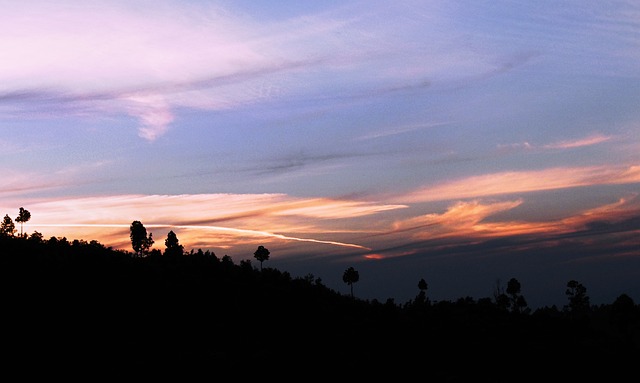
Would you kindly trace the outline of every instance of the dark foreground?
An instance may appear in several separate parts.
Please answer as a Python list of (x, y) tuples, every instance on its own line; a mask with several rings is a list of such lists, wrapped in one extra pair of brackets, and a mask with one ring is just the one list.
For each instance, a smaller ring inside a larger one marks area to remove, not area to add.
[(236, 265), (230, 259), (199, 252), (176, 257), (160, 256), (133, 258), (130, 253), (113, 251), (94, 242), (34, 241), (2, 237), (0, 241), (2, 312), (2, 366), (6, 376), (19, 376), (20, 380), (64, 378), (91, 381), (107, 379), (235, 380), (257, 377), (290, 380), (362, 380), (367, 378), (445, 382), (487, 381), (491, 382), (566, 381), (637, 379), (640, 360), (640, 307), (629, 300), (591, 309), (579, 315), (552, 307), (520, 314), (502, 309), (489, 299), (431, 302), (423, 296), (403, 304), (364, 301), (334, 292), (312, 277), (292, 278), (288, 273), (269, 268), (261, 270), (246, 262)]

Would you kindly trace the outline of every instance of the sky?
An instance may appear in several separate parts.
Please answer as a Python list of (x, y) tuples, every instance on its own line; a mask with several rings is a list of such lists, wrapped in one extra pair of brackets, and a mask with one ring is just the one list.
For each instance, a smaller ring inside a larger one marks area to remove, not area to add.
[(0, 1), (0, 213), (15, 219), (23, 206), (32, 216), (18, 231), (99, 242), (112, 248), (130, 250), (129, 225), (140, 220), (156, 241), (153, 248), (163, 250), (167, 233), (172, 229), (187, 251), (201, 249), (259, 266), (252, 253), (262, 244), (271, 252), (264, 264), (299, 277), (310, 275), (344, 295), (351, 291), (341, 278), (348, 266), (360, 272), (352, 291), (357, 298), (405, 303), (417, 296), (420, 278), (428, 283), (427, 296), (433, 301), (491, 297), (513, 277), (521, 283), (521, 292), (531, 308), (567, 305), (566, 286), (571, 279), (584, 285), (592, 304), (610, 304), (623, 292), (640, 304), (640, 3), (636, 1), (313, 1), (56, 1)]

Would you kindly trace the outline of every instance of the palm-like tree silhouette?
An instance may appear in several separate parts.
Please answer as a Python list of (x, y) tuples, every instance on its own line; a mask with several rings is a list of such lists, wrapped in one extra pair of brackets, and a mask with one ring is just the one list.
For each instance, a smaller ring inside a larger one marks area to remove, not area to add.
[(28, 221), (29, 221), (31, 217), (31, 213), (27, 210), (20, 206), (19, 210), (19, 214), (15, 221), (20, 223), (20, 235), (22, 238), (23, 234), (23, 224)]

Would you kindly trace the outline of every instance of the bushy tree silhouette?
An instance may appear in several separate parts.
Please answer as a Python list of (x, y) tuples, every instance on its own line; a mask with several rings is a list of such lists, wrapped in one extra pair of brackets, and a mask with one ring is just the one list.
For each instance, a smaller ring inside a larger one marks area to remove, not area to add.
[(43, 234), (37, 231), (35, 231), (27, 238), (30, 240), (34, 242), (42, 242), (43, 240)]
[(575, 280), (570, 280), (567, 284), (567, 288), (565, 292), (568, 298), (569, 302), (564, 308), (566, 312), (567, 311), (571, 313), (574, 318), (583, 317), (587, 314), (590, 308), (590, 300), (587, 294), (587, 289), (582, 284)]
[(8, 214), (6, 214), (1, 224), (0, 225), (0, 235), (5, 236), (14, 236), (15, 231), (16, 231), (14, 222)]
[(130, 229), (130, 237), (133, 251), (135, 256), (140, 257), (145, 256), (155, 241), (152, 238), (152, 232), (147, 235), (147, 231), (141, 221), (136, 220), (131, 223)]
[(263, 262), (269, 259), (270, 251), (263, 246), (261, 244), (254, 253), (254, 258), (258, 260), (260, 263), (260, 270), (262, 270), (262, 266)]
[(428, 287), (428, 285), (424, 278), (423, 278), (419, 281), (418, 286), (419, 290), (426, 293), (426, 291)]
[(353, 284), (359, 281), (359, 272), (352, 267), (348, 267), (343, 274), (343, 282), (349, 285), (350, 287), (350, 294), (352, 298), (354, 296), (353, 291)]
[(624, 335), (628, 335), (633, 324), (636, 323), (640, 324), (640, 311), (638, 311), (632, 298), (626, 294), (620, 294), (611, 305), (610, 316), (610, 323), (619, 331)]
[(184, 249), (183, 245), (179, 244), (179, 241), (176, 234), (170, 230), (165, 241), (165, 246), (166, 246), (164, 254), (166, 256), (171, 256), (178, 257), (184, 255)]
[(519, 281), (515, 278), (511, 278), (508, 282), (506, 292), (509, 298), (509, 304), (512, 312), (517, 313), (521, 313), (527, 311), (527, 303), (525, 298), (521, 293), (521, 285)]

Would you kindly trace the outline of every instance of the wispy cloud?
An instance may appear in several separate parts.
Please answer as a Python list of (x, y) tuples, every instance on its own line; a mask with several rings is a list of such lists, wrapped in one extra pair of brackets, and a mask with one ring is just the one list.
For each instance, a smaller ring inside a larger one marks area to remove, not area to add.
[(581, 147), (590, 146), (602, 143), (608, 141), (612, 138), (601, 134), (596, 134), (581, 139), (569, 141), (562, 141), (549, 144), (543, 146), (543, 148), (552, 149), (565, 149)]
[(380, 243), (387, 247), (374, 248), (376, 252), (365, 255), (369, 259), (378, 259), (414, 255), (418, 253), (427, 253), (431, 254), (465, 252), (472, 248), (482, 248), (487, 252), (501, 251), (504, 246), (515, 256), (521, 250), (558, 246), (562, 243), (579, 241), (586, 245), (590, 242), (594, 245), (602, 246), (612, 236), (629, 243), (621, 244), (622, 248), (633, 248), (639, 241), (632, 239), (640, 228), (640, 201), (637, 194), (620, 199), (616, 202), (577, 212), (560, 219), (541, 221), (496, 219), (496, 215), (517, 208), (526, 202), (522, 199), (503, 201), (487, 201), (477, 200), (453, 203), (443, 213), (433, 213), (417, 217), (395, 221), (388, 230), (379, 232), (374, 236), (385, 238)]
[[(0, 63), (0, 93), (5, 101), (19, 102), (19, 108), (38, 108), (38, 103), (44, 100), (64, 105), (63, 109), (86, 108), (87, 104), (101, 102), (93, 107), (95, 114), (106, 107), (113, 113), (129, 113), (141, 120), (140, 136), (152, 141), (163, 133), (173, 119), (172, 110), (175, 106), (175, 100), (163, 98), (161, 89), (149, 94), (150, 87), (168, 83), (185, 84), (197, 79), (227, 75), (263, 65), (262, 54), (246, 43), (255, 27), (240, 21), (238, 17), (213, 6), (199, 6), (167, 2), (156, 3), (138, 2), (101, 2), (81, 3), (64, 1), (53, 4), (46, 2), (5, 4), (0, 20), (1, 29), (0, 49), (8, 59)], [(132, 88), (147, 88), (147, 94), (131, 96)], [(41, 90), (46, 90), (46, 96), (43, 100)], [(248, 29), (242, 30), (239, 25), (244, 25)]]
[(624, 166), (563, 167), (529, 171), (510, 171), (469, 177), (422, 188), (407, 194), (395, 197), (407, 203), (470, 198), (547, 190), (562, 189), (585, 186), (636, 183), (640, 182), (640, 165)]
[(58, 189), (78, 185), (73, 180), (63, 179), (51, 174), (44, 174), (40, 173), (19, 171), (6, 168), (2, 169), (3, 175), (3, 184), (0, 190), (0, 196), (4, 198), (20, 197), (36, 191), (52, 191)]
[(514, 209), (522, 204), (523, 200), (496, 202), (483, 202), (478, 200), (465, 202), (458, 202), (450, 206), (443, 214), (432, 214), (394, 223), (393, 230), (405, 230), (425, 229), (415, 233), (415, 238), (432, 239), (442, 237), (464, 237), (468, 239), (487, 237), (503, 237), (525, 235), (529, 236), (552, 233), (556, 235), (584, 230), (594, 223), (599, 222), (618, 222), (638, 215), (640, 208), (640, 202), (635, 195), (629, 198), (622, 198), (614, 203), (586, 210), (559, 220), (547, 221), (486, 221), (486, 219), (496, 214)]
[(617, 235), (623, 241), (640, 221), (640, 201), (635, 194), (612, 203), (569, 214), (563, 218), (537, 221), (499, 218), (501, 214), (517, 209), (527, 202), (523, 199), (458, 201), (448, 206), (444, 212), (427, 214), (401, 219), (393, 219), (381, 213), (398, 211), (409, 206), (323, 198), (294, 198), (280, 194), (204, 194), (200, 195), (130, 195), (42, 200), (33, 199), (19, 202), (33, 213), (26, 227), (27, 233), (36, 230), (48, 236), (66, 236), (71, 227), (77, 239), (94, 239), (117, 248), (130, 249), (128, 230), (132, 220), (141, 220), (154, 235), (156, 248), (163, 248), (162, 238), (170, 230), (177, 232), (181, 242), (189, 249), (203, 248), (228, 249), (236, 252), (257, 243), (278, 245), (281, 257), (296, 256), (301, 249), (290, 250), (288, 243), (303, 242), (311, 246), (330, 246), (319, 252), (334, 255), (342, 249), (352, 249), (350, 255), (374, 259), (407, 256), (427, 251), (436, 253), (461, 251), (470, 246), (494, 250), (507, 245), (514, 251), (534, 246), (555, 246), (559, 242), (573, 240), (590, 240), (590, 235)]
[[(0, 107), (13, 112), (50, 113), (55, 110), (65, 113), (128, 114), (139, 119), (139, 136), (151, 142), (164, 134), (174, 120), (177, 108), (183, 107), (215, 110), (282, 97), (304, 97), (310, 100), (323, 96), (341, 94), (347, 97), (375, 97), (391, 93), (419, 90), (429, 86), (432, 79), (449, 79), (454, 73), (489, 73), (501, 65), (477, 64), (476, 56), (487, 56), (480, 52), (472, 54), (452, 41), (440, 7), (433, 5), (414, 6), (421, 9), (408, 18), (399, 10), (385, 3), (354, 5), (278, 21), (265, 22), (220, 6), (172, 1), (155, 2), (135, 1), (92, 2), (88, 3), (35, 1), (28, 4), (19, 2), (4, 5), (0, 20), (0, 49), (7, 59), (0, 62)], [(414, 42), (416, 32), (432, 35), (428, 41)], [(401, 18), (402, 23), (381, 22), (382, 15)], [(443, 53), (441, 38), (449, 41), (450, 47)], [(428, 56), (429, 66), (423, 65)]]
[[(288, 241), (288, 240), (366, 249), (364, 245), (326, 238), (342, 233), (332, 225), (324, 224), (322, 220), (350, 219), (378, 214), (387, 211), (406, 208), (402, 205), (389, 205), (367, 202), (321, 198), (305, 199), (289, 197), (281, 194), (242, 195), (234, 194), (203, 194), (199, 195), (130, 195), (58, 199), (54, 201), (48, 200), (20, 200), (20, 204), (32, 212), (32, 218), (29, 223), (30, 230), (44, 230), (55, 234), (64, 233), (64, 228), (72, 227), (86, 233), (96, 235), (95, 239), (104, 239), (118, 243), (126, 243), (128, 225), (134, 220), (139, 220), (148, 227), (185, 229), (180, 238), (186, 243), (200, 243), (203, 237), (218, 245), (237, 242), (243, 237), (261, 237)], [(286, 233), (305, 233), (305, 235), (285, 234)], [(106, 234), (104, 229), (110, 229), (112, 233)]]
[(395, 135), (412, 132), (418, 130), (432, 128), (450, 124), (450, 122), (434, 122), (432, 123), (417, 124), (406, 126), (399, 126), (372, 132), (357, 138), (356, 140), (366, 140), (382, 138)]
[(522, 200), (487, 203), (482, 203), (478, 200), (467, 202), (458, 202), (448, 208), (446, 212), (442, 214), (430, 214), (401, 221), (395, 222), (393, 226), (393, 232), (406, 231), (411, 231), (428, 228), (424, 232), (426, 236), (433, 236), (435, 232), (446, 232), (447, 235), (456, 235), (471, 234), (477, 231), (478, 224), (489, 216), (496, 213), (512, 209), (522, 204)]
[(499, 150), (543, 150), (554, 150), (571, 149), (596, 145), (612, 140), (612, 136), (600, 134), (595, 134), (585, 137), (573, 140), (566, 140), (540, 145), (535, 145), (527, 142), (497, 145)]
[[(240, 237), (253, 237), (262, 239), (266, 238), (277, 239), (288, 241), (294, 241), (315, 243), (369, 250), (369, 248), (360, 245), (335, 241), (323, 240), (290, 236), (263, 231), (233, 228), (218, 226), (183, 225), (161, 224), (148, 224), (144, 226), (153, 235), (151, 231), (156, 228), (162, 228), (172, 230), (180, 229), (195, 230), (202, 232), (221, 232), (229, 234), (236, 240)], [(38, 224), (36, 228), (70, 228), (93, 229), (110, 229), (115, 228), (121, 231), (128, 230), (131, 226), (123, 224)], [(191, 236), (186, 236), (187, 241), (191, 240)]]
[[(95, 161), (91, 161), (67, 164), (68, 165), (49, 171), (27, 171), (15, 169), (7, 166), (3, 167), (0, 166), (0, 171), (3, 175), (3, 184), (0, 190), (0, 197), (4, 198), (8, 201), (17, 198), (25, 199), (30, 195), (46, 192), (58, 192), (63, 189), (67, 188), (72, 189), (88, 183), (94, 182), (92, 176), (98, 170), (106, 168), (113, 163), (113, 160), (99, 160)], [(22, 153), (21, 149), (18, 153)]]

